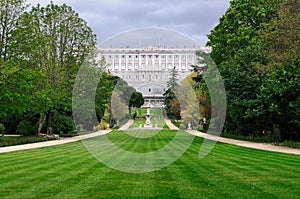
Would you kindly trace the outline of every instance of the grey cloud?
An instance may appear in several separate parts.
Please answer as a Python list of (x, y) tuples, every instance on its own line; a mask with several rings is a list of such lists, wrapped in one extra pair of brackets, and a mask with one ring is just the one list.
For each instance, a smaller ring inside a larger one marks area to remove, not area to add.
[[(212, 28), (218, 23), (218, 19), (224, 14), (229, 5), (229, 0), (137, 0), (86, 0), (82, 1), (76, 0), (54, 0), (55, 3), (65, 3), (71, 6), (79, 13), (81, 17), (88, 21), (88, 24), (92, 27), (93, 31), (97, 34), (99, 43), (112, 36), (124, 31), (142, 27), (161, 27), (173, 29), (184, 33), (197, 40), (203, 45), (206, 43), (205, 38)], [(37, 0), (29, 0), (33, 2)]]

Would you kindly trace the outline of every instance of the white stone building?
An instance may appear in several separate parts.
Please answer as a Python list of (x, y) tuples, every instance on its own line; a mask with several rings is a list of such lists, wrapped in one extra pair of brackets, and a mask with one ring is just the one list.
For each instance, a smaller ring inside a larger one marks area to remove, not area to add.
[(146, 104), (150, 99), (152, 104), (156, 106), (161, 106), (163, 101), (163, 94), (166, 89), (166, 83), (169, 78), (170, 70), (175, 67), (178, 71), (178, 78), (180, 82), (182, 80), (191, 73), (191, 65), (197, 64), (197, 60), (196, 51), (202, 50), (203, 51), (208, 51), (208, 48), (153, 48), (151, 45), (146, 48), (101, 48), (99, 49), (101, 56), (105, 58), (107, 69), (113, 74), (118, 76), (126, 81), (129, 85), (134, 87), (138, 91), (142, 93), (145, 99)]

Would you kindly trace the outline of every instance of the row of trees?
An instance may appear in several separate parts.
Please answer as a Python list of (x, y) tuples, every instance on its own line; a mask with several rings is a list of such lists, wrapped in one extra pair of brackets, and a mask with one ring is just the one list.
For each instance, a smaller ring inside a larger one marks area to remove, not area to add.
[[(0, 29), (1, 33), (0, 52), (1, 81), (0, 85), (1, 101), (1, 119), (9, 131), (14, 131), (13, 126), (21, 126), (16, 130), (23, 134), (32, 133), (30, 127), (36, 125), (34, 121), (38, 118), (37, 131), (40, 134), (45, 123), (47, 128), (48, 134), (52, 132), (51, 122), (56, 112), (60, 112), (64, 115), (70, 115), (71, 106), (72, 88), (78, 69), (89, 52), (95, 48), (96, 38), (91, 29), (87, 25), (72, 8), (66, 5), (59, 6), (52, 3), (43, 8), (39, 5), (32, 7), (30, 11), (26, 11), (28, 7), (24, 0), (5, 0), (1, 2), (1, 25)], [(14, 124), (10, 122), (12, 118), (15, 118)]]
[(280, 140), (300, 140), (300, 58), (299, 54), (300, 30), (300, 2), (297, 0), (260, 0), (254, 1), (232, 0), (229, 8), (221, 19), (218, 25), (211, 31), (207, 45), (212, 47), (211, 57), (215, 62), (223, 78), (226, 89), (228, 109), (224, 131), (231, 134), (264, 136), (277, 132), (277, 138)]
[[(68, 133), (75, 129), (72, 117), (72, 94), (77, 74), (79, 69), (87, 58), (96, 48), (96, 38), (91, 29), (87, 24), (71, 7), (64, 4), (60, 6), (56, 5), (52, 2), (48, 5), (43, 7), (38, 4), (30, 9), (24, 0), (2, 0), (0, 3), (0, 123), (4, 124), (8, 133), (34, 134), (41, 133)], [(98, 86), (95, 97), (96, 105), (96, 112), (99, 122), (105, 113), (109, 109), (110, 99), (114, 86), (120, 79), (105, 72), (105, 61), (101, 60), (101, 69), (92, 68), (98, 75), (101, 82)], [(83, 127), (91, 127), (91, 121), (82, 121)], [(127, 86), (122, 86), (128, 89), (134, 89)]]
[[(213, 48), (210, 56), (203, 52), (198, 52), (199, 60), (199, 66), (193, 66), (195, 73), (186, 79), (192, 78), (195, 83), (191, 83), (197, 96), (200, 109), (200, 120), (204, 123), (203, 118), (211, 118), (211, 109), (219, 109), (211, 106), (211, 95), (218, 96), (218, 90), (212, 91), (208, 89), (207, 80), (218, 82), (214, 72), (215, 65), (221, 74), (226, 89), (227, 107), (225, 125), (223, 131), (228, 134), (263, 137), (269, 136), (274, 138), (278, 141), (289, 140), (300, 141), (300, 58), (299, 54), (300, 46), (300, 2), (296, 0), (259, 0), (255, 1), (231, 0), (229, 8), (221, 18), (219, 23), (208, 36), (209, 40), (207, 45)], [(168, 115), (179, 120), (182, 115), (181, 106), (173, 91), (174, 89), (172, 83), (176, 82), (171, 78), (169, 82), (169, 88), (165, 94), (166, 98), (166, 107)], [(171, 77), (176, 77), (176, 73), (172, 72)], [(221, 113), (225, 109), (221, 108), (217, 112)], [(211, 124), (217, 122), (208, 120)], [(199, 67), (201, 65), (206, 67)]]

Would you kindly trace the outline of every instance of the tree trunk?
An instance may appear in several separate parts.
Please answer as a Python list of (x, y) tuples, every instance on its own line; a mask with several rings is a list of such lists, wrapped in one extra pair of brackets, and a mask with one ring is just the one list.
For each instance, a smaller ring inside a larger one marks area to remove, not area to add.
[(46, 118), (46, 115), (44, 113), (40, 113), (39, 125), (38, 130), (38, 136), (40, 136), (42, 128)]
[(53, 113), (49, 111), (47, 114), (47, 135), (52, 135), (52, 129), (51, 125)]

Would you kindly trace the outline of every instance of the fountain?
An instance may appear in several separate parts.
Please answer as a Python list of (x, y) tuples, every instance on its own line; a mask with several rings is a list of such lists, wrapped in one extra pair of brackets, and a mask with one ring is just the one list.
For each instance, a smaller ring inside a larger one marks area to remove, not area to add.
[(144, 128), (152, 128), (151, 119), (151, 113), (150, 112), (151, 106), (150, 101), (146, 107), (147, 108), (146, 121), (146, 122), (144, 126)]

